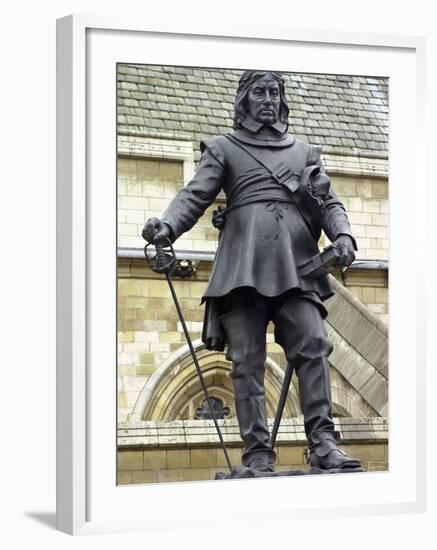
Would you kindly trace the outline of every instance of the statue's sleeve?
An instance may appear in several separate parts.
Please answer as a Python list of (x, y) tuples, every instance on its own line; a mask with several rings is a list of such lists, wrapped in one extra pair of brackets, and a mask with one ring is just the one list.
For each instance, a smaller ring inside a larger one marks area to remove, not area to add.
[[(352, 234), (348, 217), (344, 205), (338, 198), (331, 184), (330, 183), (328, 193), (323, 199), (324, 204), (321, 225), (324, 232), (330, 241), (333, 242), (341, 235), (347, 235), (352, 239), (355, 251), (357, 248), (357, 244)], [(326, 170), (320, 156), (318, 162), (320, 169), (320, 173), (324, 175), (326, 174)]]
[(173, 241), (185, 232), (192, 228), (197, 221), (211, 204), (221, 189), (223, 185), (225, 174), (225, 166), (224, 159), (218, 149), (213, 151), (212, 148), (203, 146), (203, 150), (200, 162), (196, 172), (191, 181), (182, 189), (177, 194), (172, 200), (160, 220), (165, 223), (170, 227)]

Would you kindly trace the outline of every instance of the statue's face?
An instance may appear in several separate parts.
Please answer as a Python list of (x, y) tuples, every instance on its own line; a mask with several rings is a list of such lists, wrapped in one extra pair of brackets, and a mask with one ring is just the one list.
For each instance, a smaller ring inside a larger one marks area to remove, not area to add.
[(252, 83), (249, 88), (247, 99), (248, 101), (248, 110), (253, 119), (264, 124), (274, 124), (278, 119), (281, 101), (280, 96), (280, 90), (278, 82), (270, 76), (266, 75)]

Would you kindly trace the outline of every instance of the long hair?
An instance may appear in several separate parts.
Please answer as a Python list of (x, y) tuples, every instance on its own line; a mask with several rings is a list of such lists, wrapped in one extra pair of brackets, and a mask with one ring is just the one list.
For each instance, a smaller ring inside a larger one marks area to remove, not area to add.
[(288, 121), (289, 108), (285, 100), (285, 85), (284, 80), (281, 74), (277, 72), (265, 71), (245, 71), (240, 78), (234, 106), (234, 129), (241, 128), (248, 111), (248, 104), (247, 97), (250, 85), (258, 79), (268, 75), (278, 82), (280, 94), (280, 104), (279, 115), (278, 117), (281, 122), (286, 124)]

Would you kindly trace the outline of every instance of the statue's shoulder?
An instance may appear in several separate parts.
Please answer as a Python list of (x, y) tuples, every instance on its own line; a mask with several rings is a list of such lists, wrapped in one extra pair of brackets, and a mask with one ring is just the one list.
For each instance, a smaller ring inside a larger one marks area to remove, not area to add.
[(214, 157), (222, 163), (226, 162), (225, 161), (227, 139), (225, 136), (221, 135), (202, 140), (200, 143), (200, 150), (202, 154), (207, 149), (212, 153)]
[(312, 144), (296, 138), (295, 146), (307, 160), (307, 165), (311, 165), (316, 164), (320, 161), (321, 156), (322, 146), (317, 144)]
[(215, 136), (210, 138), (204, 139), (200, 142), (200, 149), (202, 153), (206, 148), (213, 150), (218, 148), (222, 148), (226, 145), (227, 139), (224, 135), (218, 135), (220, 136)]

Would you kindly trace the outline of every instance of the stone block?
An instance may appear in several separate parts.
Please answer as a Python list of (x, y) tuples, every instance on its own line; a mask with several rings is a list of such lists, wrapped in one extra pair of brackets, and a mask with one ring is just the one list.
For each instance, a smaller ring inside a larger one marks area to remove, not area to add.
[(352, 179), (348, 178), (335, 178), (335, 181), (333, 182), (333, 186), (337, 194), (341, 197), (356, 197), (358, 193), (357, 192), (356, 184)]
[(154, 471), (135, 471), (131, 472), (132, 475), (132, 479), (131, 483), (136, 484), (156, 483), (158, 480), (158, 472)]
[(137, 400), (140, 393), (140, 391), (126, 391), (126, 397), (127, 407), (132, 409), (135, 405)]
[(179, 450), (167, 450), (167, 469), (182, 468), (190, 468), (190, 451), (186, 449), (181, 449)]
[(127, 223), (138, 224), (143, 224), (146, 220), (146, 213), (144, 209), (133, 209), (129, 208), (124, 210), (119, 209), (119, 211), (121, 211), (125, 213), (125, 222)]
[(160, 163), (161, 162), (149, 159), (137, 159), (136, 170), (138, 180), (149, 180), (153, 182), (158, 180), (159, 177)]
[(301, 465), (305, 464), (304, 454), (304, 448), (300, 446), (293, 447), (279, 446), (277, 449), (278, 457), (278, 461), (279, 465)]
[(149, 345), (141, 342), (139, 343), (135, 342), (133, 343), (126, 343), (122, 344), (123, 348), (122, 352), (130, 353), (136, 358), (138, 353), (144, 352), (149, 350)]
[(355, 238), (360, 237), (365, 237), (365, 225), (357, 224), (353, 224), (352, 229), (353, 235)]
[(165, 193), (165, 188), (163, 183), (159, 182), (153, 182), (149, 181), (146, 183), (142, 183), (142, 190), (141, 195), (150, 198), (163, 198), (168, 196)]
[(210, 470), (207, 468), (192, 468), (188, 469), (183, 469), (183, 481), (201, 481), (214, 479), (215, 475), (212, 475)]
[(169, 161), (165, 161), (161, 160), (159, 164), (159, 182), (182, 182), (183, 174), (182, 166), (182, 162)]
[(388, 463), (386, 462), (369, 462), (366, 467), (367, 471), (387, 471), (389, 470)]
[(362, 212), (363, 210), (363, 202), (361, 198), (359, 197), (349, 197), (348, 200), (348, 211), (353, 212)]
[(153, 364), (150, 364), (146, 365), (137, 365), (135, 368), (135, 373), (140, 376), (149, 376), (153, 374), (157, 368), (157, 365)]
[(367, 255), (366, 257), (369, 259), (380, 260), (387, 260), (388, 258), (388, 251), (385, 249), (377, 248), (373, 248), (369, 247), (366, 251)]
[(167, 298), (169, 295), (169, 290), (168, 285), (165, 280), (149, 280), (147, 283), (147, 296), (152, 297), (160, 297)]
[(150, 209), (149, 198), (144, 197), (121, 196), (118, 200), (118, 207), (122, 209), (129, 210), (141, 210), (145, 211)]
[(164, 450), (159, 450), (154, 449), (150, 450), (146, 450), (142, 451), (144, 457), (143, 460), (143, 468), (141, 469), (148, 470), (154, 470), (163, 469), (167, 468), (166, 451)]
[(150, 353), (141, 353), (139, 356), (139, 361), (141, 365), (146, 365), (155, 364), (155, 355), (156, 354), (148, 352)]
[(175, 280), (174, 282), (173, 280), (173, 285), (178, 298), (189, 298), (190, 296), (190, 288), (191, 284), (195, 284), (194, 281), (185, 281)]
[(135, 342), (141, 343), (145, 342), (149, 343), (151, 342), (155, 343), (159, 342), (159, 332), (153, 331), (135, 331), (134, 334)]
[(168, 206), (169, 204), (169, 199), (151, 198), (147, 200), (149, 201), (149, 207), (151, 210), (160, 211), (164, 212)]
[(371, 312), (378, 315), (379, 314), (385, 314), (386, 312), (386, 305), (384, 304), (369, 304), (368, 307)]
[(181, 343), (183, 340), (183, 334), (182, 334), (178, 332), (167, 332), (161, 334), (160, 337), (161, 342), (174, 343)]
[(124, 485), (133, 483), (132, 478), (132, 473), (134, 472), (128, 471), (119, 471), (117, 474), (117, 485)]
[(338, 446), (343, 449), (349, 456), (359, 458), (363, 462), (385, 462), (386, 459), (385, 454), (385, 445), (380, 443), (374, 444), (364, 444), (342, 445)]
[(118, 282), (118, 290), (120, 296), (135, 297), (139, 297), (146, 296), (146, 292), (147, 284), (145, 281), (137, 279), (120, 279)]
[(389, 249), (389, 239), (381, 238), (371, 238), (371, 244), (370, 248), (383, 250), (385, 251)]
[(136, 366), (134, 365), (120, 365), (119, 363), (118, 368), (118, 375), (121, 376), (132, 376), (136, 375)]
[(123, 389), (127, 392), (135, 392), (139, 393), (144, 386), (146, 380), (146, 376), (139, 376), (136, 375), (132, 376), (123, 376), (120, 380), (119, 387)]
[[(242, 448), (237, 448), (233, 447), (227, 449), (230, 460), (233, 467), (238, 467), (242, 464), (241, 460), (242, 456)], [(227, 468), (227, 464), (224, 453), (221, 448), (216, 450), (216, 461), (217, 467), (223, 468)]]
[(379, 214), (380, 212), (380, 201), (376, 199), (363, 199), (363, 212), (370, 213), (375, 214), (373, 213)]
[(371, 214), (366, 212), (349, 212), (348, 215), (351, 224), (366, 225), (371, 224)]
[(367, 198), (372, 198), (373, 196), (373, 191), (372, 182), (364, 179), (356, 182), (356, 194), (358, 197)]
[(372, 213), (371, 217), (372, 219), (372, 224), (377, 225), (386, 225), (386, 227), (389, 223), (389, 218), (388, 214), (384, 213)]
[(184, 477), (183, 474), (184, 470), (180, 469), (174, 469), (170, 470), (162, 470), (158, 471), (158, 482), (179, 482), (184, 481)]
[(378, 198), (387, 199), (388, 197), (388, 182), (386, 181), (373, 181), (372, 184), (372, 195), (374, 198)]
[(127, 400), (126, 393), (123, 391), (119, 391), (117, 395), (117, 402), (118, 408), (127, 408)]
[(363, 287), (361, 291), (362, 301), (366, 304), (372, 304), (376, 302), (376, 295), (375, 288), (369, 287)]
[(134, 332), (132, 331), (119, 331), (117, 335), (117, 338), (119, 343), (123, 343), (134, 342)]
[(153, 352), (170, 352), (170, 343), (165, 343), (160, 342), (156, 343), (151, 343), (150, 346), (150, 351)]
[[(129, 196), (142, 197), (143, 195), (143, 186), (141, 182), (135, 181), (128, 181), (126, 185), (126, 195)], [(120, 191), (119, 192), (121, 195)]]
[(143, 458), (143, 450), (137, 450), (133, 451), (118, 451), (118, 472), (136, 470), (142, 470), (144, 465)]
[(208, 468), (217, 466), (216, 449), (191, 449), (190, 453), (191, 455), (191, 468), (200, 468), (204, 467)]
[(388, 238), (388, 230), (387, 226), (369, 225), (367, 226), (366, 227), (366, 237), (369, 238)]

